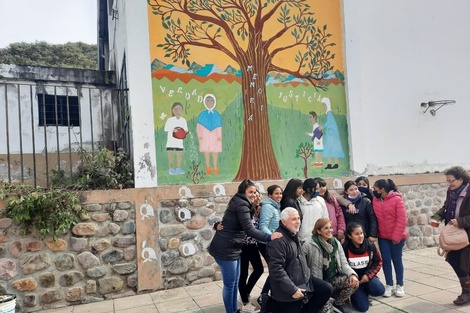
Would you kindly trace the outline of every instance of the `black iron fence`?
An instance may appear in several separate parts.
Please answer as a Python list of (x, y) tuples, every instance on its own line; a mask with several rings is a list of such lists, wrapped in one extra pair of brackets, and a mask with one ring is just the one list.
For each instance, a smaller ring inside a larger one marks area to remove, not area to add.
[(68, 84), (50, 84), (35, 82), (28, 83), (4, 82), (0, 81), (0, 179), (11, 183), (18, 182), (31, 184), (35, 186), (51, 186), (51, 176), (54, 171), (61, 171), (71, 174), (79, 168), (81, 152), (86, 151), (94, 153), (104, 148), (112, 151), (123, 146), (132, 156), (129, 123), (130, 119), (127, 101), (127, 90), (117, 90), (113, 88)]

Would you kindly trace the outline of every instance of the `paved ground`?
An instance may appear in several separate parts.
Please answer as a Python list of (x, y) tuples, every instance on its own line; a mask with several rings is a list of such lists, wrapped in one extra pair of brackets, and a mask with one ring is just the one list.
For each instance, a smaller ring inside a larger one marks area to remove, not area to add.
[[(460, 292), (459, 282), (449, 265), (436, 252), (436, 247), (413, 251), (404, 252), (405, 274), (405, 290), (406, 296), (402, 298), (391, 297), (391, 298), (378, 297), (373, 300), (373, 305), (368, 312), (374, 313), (409, 312), (415, 313), (452, 312), (470, 312), (470, 305), (456, 307), (452, 302)], [(94, 303), (61, 308), (41, 312), (64, 313), (106, 313), (110, 312), (133, 313), (224, 313), (221, 294), (222, 284), (220, 281), (211, 283), (162, 291)], [(267, 274), (264, 274), (252, 294), (258, 295)], [(380, 275), (383, 281), (383, 274), (381, 270)]]

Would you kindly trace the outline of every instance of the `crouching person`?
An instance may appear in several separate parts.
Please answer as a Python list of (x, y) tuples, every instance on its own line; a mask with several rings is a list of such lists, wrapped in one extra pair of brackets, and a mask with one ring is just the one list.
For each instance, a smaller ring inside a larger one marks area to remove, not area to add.
[[(333, 228), (330, 220), (326, 218), (320, 218), (315, 224), (311, 239), (302, 246), (305, 253), (308, 265), (314, 277), (325, 280), (334, 290), (334, 299), (333, 306), (341, 312), (346, 313), (352, 312), (351, 308), (347, 306), (346, 302), (349, 298), (359, 287), (359, 281), (356, 273), (350, 266), (346, 258), (342, 247), (339, 241), (333, 237)], [(329, 312), (332, 310), (330, 303), (323, 308), (323, 312)]]
[(295, 208), (287, 207), (281, 213), (281, 219), (279, 227), (276, 231), (283, 234), (283, 238), (269, 242), (267, 246), (269, 258), (268, 264), (271, 287), (271, 297), (268, 301), (267, 308), (268, 312), (277, 313), (313, 313), (320, 312), (321, 308), (327, 303), (333, 291), (332, 285), (320, 279), (311, 276), (298, 236), (298, 232), (301, 224), (299, 214)]

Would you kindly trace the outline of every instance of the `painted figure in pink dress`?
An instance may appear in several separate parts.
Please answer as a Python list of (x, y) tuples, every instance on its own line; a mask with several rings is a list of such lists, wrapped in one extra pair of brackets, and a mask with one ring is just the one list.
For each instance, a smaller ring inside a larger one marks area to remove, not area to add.
[[(199, 141), (199, 146), (200, 152), (204, 153), (206, 174), (210, 175), (211, 173), (218, 175), (219, 171), (218, 166), (218, 155), (222, 150), (222, 117), (219, 112), (215, 110), (216, 104), (216, 97), (212, 94), (205, 94), (203, 102), (206, 109), (199, 114), (197, 124), (196, 130)], [(210, 157), (212, 154), (212, 167), (210, 161)]]

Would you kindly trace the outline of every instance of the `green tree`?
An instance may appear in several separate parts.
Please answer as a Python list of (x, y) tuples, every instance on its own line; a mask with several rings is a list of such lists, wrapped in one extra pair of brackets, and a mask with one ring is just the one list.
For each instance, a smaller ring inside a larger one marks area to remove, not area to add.
[(81, 42), (70, 42), (63, 44), (51, 44), (44, 41), (37, 41), (34, 43), (19, 42), (10, 44), (6, 48), (0, 49), (0, 63), (7, 64), (38, 66), (44, 66), (87, 69), (97, 69), (98, 55), (97, 45), (88, 44)]

